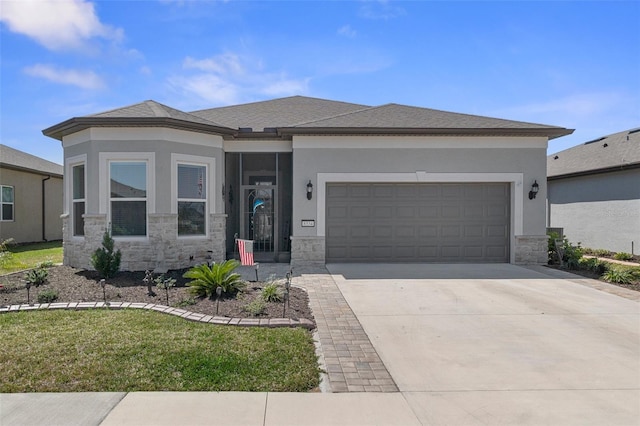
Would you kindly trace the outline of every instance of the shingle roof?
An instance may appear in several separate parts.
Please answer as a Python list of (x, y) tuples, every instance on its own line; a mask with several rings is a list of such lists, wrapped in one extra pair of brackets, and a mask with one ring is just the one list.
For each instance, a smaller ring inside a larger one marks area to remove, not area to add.
[(63, 166), (43, 159), (39, 157), (26, 153), (4, 145), (0, 145), (0, 165), (12, 168), (33, 171), (41, 173), (62, 176), (63, 174)]
[(559, 127), (449, 112), (395, 104), (389, 104), (377, 107), (301, 96), (294, 96), (278, 99), (202, 110), (188, 113), (151, 101), (147, 101), (126, 107), (84, 117), (73, 118), (44, 130), (43, 134), (61, 140), (63, 136), (94, 126), (163, 126), (222, 135), (226, 138), (243, 137), (278, 137), (289, 138), (295, 134), (375, 134), (510, 135), (543, 136), (552, 138), (572, 133), (572, 130)]
[(576, 174), (587, 174), (595, 172), (640, 165), (640, 128), (637, 128), (616, 133), (570, 148), (547, 157), (547, 177), (553, 177)]
[(367, 108), (320, 120), (297, 124), (295, 127), (335, 127), (339, 128), (356, 127), (407, 128), (467, 129), (509, 128), (516, 129), (550, 129), (555, 127), (551, 126), (458, 113), (425, 108), (402, 105), (392, 103), (376, 107)]
[(291, 127), (298, 123), (320, 120), (351, 112), (359, 111), (370, 107), (369, 106), (301, 96), (294, 96), (266, 101), (194, 111), (192, 114), (205, 119), (215, 121), (231, 128), (251, 128), (255, 131), (261, 131), (266, 128)]
[(121, 118), (170, 118), (190, 122), (219, 126), (220, 124), (210, 120), (172, 108), (152, 100), (149, 100), (136, 104), (92, 115), (88, 117)]

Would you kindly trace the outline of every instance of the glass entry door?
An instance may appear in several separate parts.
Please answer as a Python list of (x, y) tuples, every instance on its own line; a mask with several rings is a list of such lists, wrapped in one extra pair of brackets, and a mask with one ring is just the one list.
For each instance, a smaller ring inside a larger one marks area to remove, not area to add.
[(254, 259), (258, 262), (288, 262), (290, 258), (290, 234), (292, 207), (292, 153), (225, 153), (226, 180), (223, 190), (227, 220), (227, 254), (229, 258), (238, 256), (235, 238), (254, 240)]
[(275, 185), (270, 185), (267, 181), (263, 184), (246, 186), (243, 187), (243, 199), (241, 215), (241, 238), (254, 241), (254, 256), (258, 253), (273, 253), (277, 251), (275, 235), (277, 235), (276, 224), (276, 206), (274, 200), (277, 199), (275, 195), (277, 190)]

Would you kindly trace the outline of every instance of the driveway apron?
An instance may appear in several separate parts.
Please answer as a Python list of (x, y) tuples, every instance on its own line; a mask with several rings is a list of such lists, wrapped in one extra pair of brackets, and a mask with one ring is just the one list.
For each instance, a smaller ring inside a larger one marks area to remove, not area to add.
[(506, 264), (486, 265), (380, 265), (335, 264), (326, 266), (398, 387), (423, 424), (640, 424), (640, 306), (638, 302), (594, 289), (568, 279), (558, 279), (540, 269), (536, 270)]

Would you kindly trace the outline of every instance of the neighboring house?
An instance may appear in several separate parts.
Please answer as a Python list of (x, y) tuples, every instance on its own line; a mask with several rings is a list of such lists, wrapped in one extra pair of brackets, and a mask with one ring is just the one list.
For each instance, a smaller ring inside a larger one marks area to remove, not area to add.
[[(105, 229), (110, 229), (123, 256), (122, 268), (131, 270), (179, 268), (205, 260), (209, 254), (215, 261), (234, 256), (236, 237), (254, 240), (255, 260), (290, 262), (294, 265), (340, 262), (485, 262), (546, 263), (547, 239), (545, 234), (546, 156), (547, 140), (572, 133), (564, 128), (391, 104), (376, 107), (298, 96), (186, 113), (152, 101), (93, 115), (73, 118), (42, 131), (46, 135), (62, 141), (66, 176), (64, 217), (65, 264), (90, 268), (89, 254), (99, 246)], [(540, 195), (531, 201), (527, 196), (535, 180), (540, 184)]]
[(11, 238), (17, 243), (36, 242), (62, 239), (63, 186), (63, 167), (59, 165), (4, 145), (0, 145), (0, 205), (0, 239), (5, 240)]
[(595, 249), (606, 249), (617, 252), (640, 252), (640, 127), (600, 138), (548, 156), (547, 161), (548, 187), (548, 226), (564, 228), (564, 233), (572, 243)]

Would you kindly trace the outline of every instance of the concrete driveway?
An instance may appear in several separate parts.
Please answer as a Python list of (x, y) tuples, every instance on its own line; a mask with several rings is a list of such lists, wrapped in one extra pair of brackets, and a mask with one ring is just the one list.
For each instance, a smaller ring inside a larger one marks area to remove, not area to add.
[(640, 306), (638, 302), (610, 294), (538, 271), (512, 265), (382, 265), (334, 264), (327, 266), (337, 284), (411, 408), (423, 424), (553, 424), (640, 425)]

